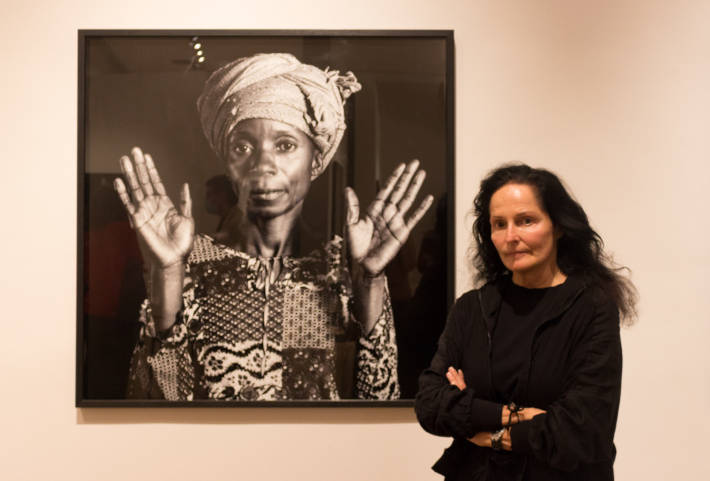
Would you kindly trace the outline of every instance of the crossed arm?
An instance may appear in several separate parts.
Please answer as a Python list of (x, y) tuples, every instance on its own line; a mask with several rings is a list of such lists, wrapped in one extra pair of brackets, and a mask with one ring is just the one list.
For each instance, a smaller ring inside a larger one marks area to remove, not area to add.
[[(511, 426), (522, 422), (531, 421), (536, 415), (543, 414), (547, 411), (533, 407), (525, 407), (511, 411), (509, 406), (503, 405), (501, 411), (501, 425), (503, 429), (501, 440), (501, 446), (503, 450), (512, 451), (512, 443), (510, 431)], [(463, 371), (450, 366), (446, 373), (446, 377), (450, 384), (462, 391), (466, 389)], [(492, 448), (492, 438), (495, 432), (487, 431), (480, 431), (468, 439), (468, 441), (481, 447)]]
[(521, 452), (529, 452), (549, 467), (565, 471), (573, 471), (581, 465), (613, 460), (614, 453), (613, 438), (619, 403), (621, 379), (621, 352), (618, 311), (614, 305), (594, 305), (587, 300), (584, 308), (591, 316), (581, 321), (574, 341), (575, 345), (566, 362), (567, 372), (561, 382), (563, 387), (560, 396), (543, 410), (526, 407), (516, 416), (508, 411), (506, 406), (483, 399), (474, 387), (465, 385), (462, 371), (454, 369), (467, 349), (485, 349), (484, 344), (472, 346), (470, 335), (462, 326), (469, 326), (470, 303), (459, 300), (452, 310), (430, 368), (422, 373), (416, 407), (417, 415), (422, 427), (433, 434), (467, 440), (481, 447), (491, 447), (491, 433), (505, 427), (501, 448)]

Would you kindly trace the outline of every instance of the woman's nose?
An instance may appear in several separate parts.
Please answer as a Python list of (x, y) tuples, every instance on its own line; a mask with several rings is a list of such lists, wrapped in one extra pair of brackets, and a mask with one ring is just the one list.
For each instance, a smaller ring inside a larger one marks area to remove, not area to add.
[(276, 172), (276, 165), (274, 155), (270, 149), (260, 148), (257, 149), (252, 157), (252, 164), (251, 168), (255, 171), (260, 173), (264, 173), (271, 174)]
[(505, 238), (506, 242), (515, 242), (519, 240), (519, 238), (517, 230), (515, 226), (511, 225), (507, 228), (506, 232), (506, 236)]

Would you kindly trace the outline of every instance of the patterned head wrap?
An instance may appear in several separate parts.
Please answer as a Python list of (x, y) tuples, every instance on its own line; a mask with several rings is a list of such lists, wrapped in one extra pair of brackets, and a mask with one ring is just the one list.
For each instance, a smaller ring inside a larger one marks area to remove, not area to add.
[(197, 105), (204, 134), (215, 153), (223, 159), (227, 158), (228, 138), (235, 126), (242, 120), (261, 118), (283, 122), (301, 130), (311, 139), (319, 152), (312, 167), (312, 178), (318, 177), (328, 165), (336, 151), (345, 130), (344, 111), (343, 107), (347, 98), (362, 88), (351, 71), (342, 76), (336, 71), (322, 70), (314, 66), (301, 63), (293, 55), (282, 53), (256, 55), (235, 60), (215, 71), (208, 79)]

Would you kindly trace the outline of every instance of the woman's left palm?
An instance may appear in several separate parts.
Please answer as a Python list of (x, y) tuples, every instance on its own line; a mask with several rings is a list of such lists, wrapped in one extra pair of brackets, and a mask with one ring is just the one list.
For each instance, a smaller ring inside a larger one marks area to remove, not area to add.
[(434, 201), (431, 195), (426, 197), (407, 220), (405, 216), (412, 205), (423, 182), (426, 175), (424, 170), (418, 170), (419, 163), (416, 159), (406, 166), (403, 164), (396, 168), (367, 210), (365, 216), (360, 218), (359, 202), (357, 196), (351, 188), (346, 188), (347, 217), (346, 230), (347, 245), (351, 258), (360, 265), (368, 276), (373, 277), (382, 273), (387, 265), (395, 256), (407, 239), (411, 231)]

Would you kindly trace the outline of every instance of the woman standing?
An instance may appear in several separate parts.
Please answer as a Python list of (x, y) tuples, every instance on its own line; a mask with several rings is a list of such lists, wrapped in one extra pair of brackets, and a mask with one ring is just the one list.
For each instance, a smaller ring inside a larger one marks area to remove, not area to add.
[(205, 235), (194, 235), (189, 189), (185, 183), (177, 210), (167, 196), (152, 158), (137, 148), (120, 162), (128, 187), (118, 178), (115, 185), (138, 237), (148, 274), (148, 297), (141, 314), (142, 329), (131, 367), (128, 396), (137, 398), (255, 400), (308, 399), (337, 399), (342, 388), (336, 381), (336, 337), (352, 334), (357, 341), (353, 395), (362, 398), (390, 399), (399, 397), (394, 329), (384, 270), (432, 202), (430, 195), (405, 219), (425, 176), (417, 161), (397, 167), (361, 219), (358, 199), (352, 189), (346, 189), (347, 215), (345, 240), (337, 237), (303, 258), (294, 253), (295, 231), (311, 182), (327, 168), (345, 131), (343, 102), (361, 87), (351, 72), (344, 75), (302, 63), (290, 54), (262, 54), (233, 61), (211, 74), (197, 103), (201, 124), (209, 144), (222, 161), (238, 195), (242, 224), (235, 234), (221, 243)]
[(615, 449), (613, 442), (620, 397), (622, 357), (619, 331), (620, 319), (629, 325), (635, 317), (635, 289), (604, 254), (602, 240), (589, 224), (585, 211), (573, 200), (553, 173), (521, 164), (499, 168), (484, 179), (474, 204), (476, 218), (473, 230), (477, 251), (474, 261), (484, 286), (462, 295), (453, 306), (430, 368), (422, 373), (415, 407), (419, 421), (426, 431), (455, 439), (433, 468), (448, 480), (469, 479), (532, 480), (612, 480)]

